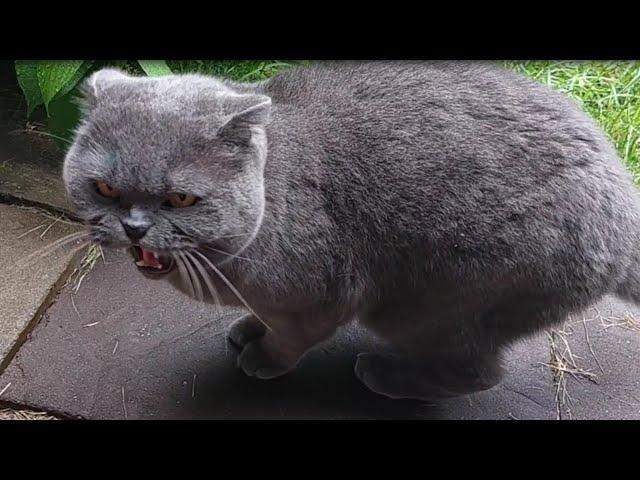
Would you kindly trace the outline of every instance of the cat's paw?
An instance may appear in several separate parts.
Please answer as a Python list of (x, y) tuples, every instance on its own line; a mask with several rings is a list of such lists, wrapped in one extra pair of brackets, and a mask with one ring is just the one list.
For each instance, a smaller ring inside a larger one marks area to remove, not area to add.
[[(403, 356), (365, 353), (359, 354), (354, 370), (356, 375), (371, 391), (393, 399), (412, 399), (432, 402), (469, 394), (488, 389), (498, 383), (500, 376), (500, 367), (489, 362), (484, 367), (479, 369), (482, 374), (475, 374), (473, 368), (458, 370), (450, 367), (448, 363), (436, 360), (415, 362)], [(478, 358), (476, 366), (481, 364), (482, 359)]]
[(256, 318), (252, 314), (248, 314), (234, 321), (229, 328), (228, 337), (229, 340), (232, 344), (241, 349), (249, 343), (262, 337), (266, 331), (266, 327)]
[(406, 398), (394, 380), (394, 364), (392, 356), (363, 353), (364, 354), (358, 354), (354, 372), (357, 378), (368, 388), (374, 392), (392, 399), (399, 399)]
[(438, 386), (430, 383), (428, 379), (416, 374), (411, 365), (406, 363), (401, 356), (365, 353), (357, 355), (357, 360), (354, 370), (356, 377), (373, 392), (395, 400), (405, 399), (427, 401), (437, 401), (450, 396), (441, 391)]
[(265, 351), (260, 340), (255, 340), (245, 345), (238, 357), (237, 364), (248, 376), (253, 376), (260, 379), (269, 379), (278, 377), (286, 373), (296, 366), (275, 358)]

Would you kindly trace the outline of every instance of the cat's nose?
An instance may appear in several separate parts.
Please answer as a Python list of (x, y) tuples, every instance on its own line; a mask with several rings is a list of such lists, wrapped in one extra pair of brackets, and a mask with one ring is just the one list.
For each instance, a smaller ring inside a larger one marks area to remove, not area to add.
[(149, 225), (139, 225), (141, 224), (133, 225), (127, 224), (126, 222), (122, 222), (123, 227), (127, 235), (132, 241), (136, 241), (141, 239), (147, 232), (149, 228)]

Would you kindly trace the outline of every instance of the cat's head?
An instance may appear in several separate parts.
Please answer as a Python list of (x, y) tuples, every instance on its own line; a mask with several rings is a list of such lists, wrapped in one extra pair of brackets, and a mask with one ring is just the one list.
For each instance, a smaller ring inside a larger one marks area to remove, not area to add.
[(271, 102), (268, 96), (236, 92), (226, 84), (213, 78), (195, 75), (177, 75), (153, 78), (128, 76), (114, 69), (104, 69), (91, 75), (84, 84), (82, 106), (83, 117), (74, 141), (65, 158), (63, 176), (69, 198), (77, 214), (89, 224), (95, 239), (103, 245), (130, 248), (141, 270), (147, 273), (165, 273), (173, 268), (176, 256), (187, 249), (213, 248), (236, 254), (253, 239), (259, 228), (264, 208), (263, 170), (266, 157), (265, 127), (270, 117)]

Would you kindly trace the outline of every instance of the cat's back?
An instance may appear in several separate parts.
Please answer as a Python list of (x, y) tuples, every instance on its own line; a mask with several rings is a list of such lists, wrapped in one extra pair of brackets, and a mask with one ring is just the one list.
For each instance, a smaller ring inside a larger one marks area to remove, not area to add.
[(542, 157), (557, 157), (558, 150), (579, 152), (585, 148), (613, 152), (606, 138), (598, 127), (573, 100), (525, 76), (490, 62), (450, 61), (378, 61), (374, 62), (324, 62), (296, 67), (282, 72), (267, 82), (265, 89), (276, 105), (285, 106), (297, 112), (304, 121), (313, 125), (319, 135), (354, 144), (364, 140), (370, 147), (372, 139), (380, 139), (374, 146), (395, 148), (404, 144), (418, 145), (423, 142), (434, 150), (449, 151), (454, 144), (470, 146), (468, 152), (458, 152), (477, 160), (510, 150), (535, 151)]
[[(291, 134), (291, 126), (306, 124), (315, 142), (332, 153), (338, 163), (343, 156), (351, 166), (366, 162), (371, 166), (369, 155), (384, 157), (391, 165), (399, 161), (407, 168), (416, 168), (423, 172), (444, 165), (462, 171), (496, 169), (507, 175), (511, 171), (517, 176), (548, 175), (563, 169), (595, 169), (598, 175), (604, 165), (625, 177), (623, 167), (610, 143), (602, 131), (575, 101), (539, 82), (490, 62), (450, 61), (380, 61), (376, 62), (322, 62), (285, 70), (266, 83), (264, 87), (282, 113), (283, 129), (276, 123), (272, 129), (274, 134)], [(287, 115), (295, 116), (295, 120), (285, 121)], [(506, 173), (503, 167), (512, 167)]]
[(282, 72), (264, 85), (274, 102), (274, 123), (269, 127), (270, 151), (266, 177), (273, 192), (279, 181), (298, 196), (307, 184), (317, 185), (322, 199), (313, 201), (311, 194), (296, 203), (305, 216), (295, 234), (306, 238), (309, 222), (317, 217), (317, 204), (328, 205), (325, 231), (334, 233), (328, 252), (340, 251), (335, 242), (369, 260), (367, 266), (396, 283), (407, 277), (417, 283), (425, 269), (436, 272), (451, 285), (474, 284), (512, 274), (515, 269), (524, 279), (541, 278), (540, 282), (563, 281), (576, 269), (595, 279), (601, 265), (613, 266), (602, 281), (620, 273), (615, 266), (633, 247), (633, 240), (622, 232), (635, 232), (640, 207), (629, 175), (601, 129), (570, 98), (522, 75), (485, 62), (433, 62), (342, 62), (308, 65)]
[(284, 71), (269, 80), (267, 86), (268, 92), (276, 102), (293, 105), (303, 108), (319, 105), (341, 107), (349, 106), (352, 102), (369, 103), (413, 95), (417, 93), (426, 94), (432, 90), (443, 91), (462, 75), (484, 66), (467, 62), (406, 62), (402, 61), (386, 62), (343, 62), (322, 62), (295, 67)]
[[(531, 244), (524, 239), (536, 236), (536, 222), (546, 222), (553, 231), (566, 229), (569, 223), (590, 225), (591, 233), (597, 236), (612, 223), (625, 230), (634, 222), (629, 213), (637, 210), (631, 178), (604, 133), (573, 100), (529, 78), (488, 62), (432, 62), (342, 62), (322, 63), (286, 70), (265, 85), (276, 106), (286, 105), (312, 128), (306, 128), (303, 145), (316, 144), (321, 155), (298, 155), (309, 171), (318, 168), (327, 172), (322, 179), (339, 224), (347, 226), (353, 205), (363, 205), (360, 217), (372, 216), (370, 224), (388, 231), (390, 238), (400, 231), (408, 239), (415, 224), (420, 232), (430, 232), (434, 247), (450, 235), (447, 225), (455, 222), (467, 237), (485, 242), (505, 225), (514, 226), (504, 219), (519, 216), (526, 219), (518, 228), (520, 245)], [(274, 151), (285, 162), (294, 157), (278, 147), (278, 135), (286, 136), (299, 125), (290, 121), (289, 128), (272, 127)], [(388, 220), (382, 225), (376, 220), (383, 215)], [(418, 232), (416, 241), (424, 242), (423, 235)], [(566, 243), (560, 235), (558, 244)]]
[[(553, 102), (559, 109), (570, 104), (564, 97), (520, 74), (515, 73), (490, 62), (454, 61), (386, 61), (342, 62), (322, 62), (295, 67), (284, 71), (269, 80), (266, 87), (269, 93), (276, 102), (304, 107), (321, 105), (339, 107), (347, 107), (355, 103), (364, 105), (388, 103), (389, 109), (405, 108), (407, 113), (411, 114), (411, 105), (438, 105), (448, 101), (456, 101), (447, 107), (455, 109), (466, 103), (477, 106), (491, 99), (494, 105), (501, 102), (514, 104), (526, 97), (530, 101), (540, 100), (545, 101), (561, 99), (560, 103)], [(397, 104), (398, 99), (411, 99), (409, 104)]]

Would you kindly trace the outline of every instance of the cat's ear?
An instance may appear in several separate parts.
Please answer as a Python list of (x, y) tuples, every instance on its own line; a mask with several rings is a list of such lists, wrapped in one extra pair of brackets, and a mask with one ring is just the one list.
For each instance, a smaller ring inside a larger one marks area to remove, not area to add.
[(238, 113), (232, 114), (218, 130), (218, 137), (235, 144), (243, 144), (251, 141), (251, 127), (264, 126), (268, 124), (271, 118), (271, 98), (265, 95), (242, 95), (237, 98), (237, 103), (236, 107), (242, 108)]
[(243, 102), (246, 108), (233, 116), (227, 123), (228, 124), (232, 123), (238, 125), (238, 124), (251, 125), (265, 125), (270, 121), (271, 107), (271, 98), (265, 95), (250, 95), (248, 101)]
[(116, 68), (105, 68), (95, 72), (86, 79), (83, 84), (81, 89), (83, 96), (83, 102), (84, 106), (90, 108), (94, 106), (103, 92), (111, 86), (131, 79), (132, 78)]

